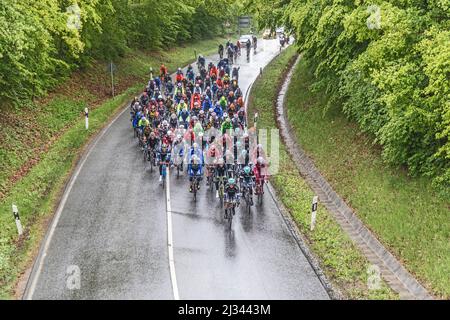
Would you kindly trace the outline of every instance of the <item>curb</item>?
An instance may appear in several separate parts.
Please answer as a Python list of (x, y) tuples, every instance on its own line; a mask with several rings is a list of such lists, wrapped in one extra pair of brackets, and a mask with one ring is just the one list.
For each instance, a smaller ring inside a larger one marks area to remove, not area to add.
[[(330, 298), (333, 300), (343, 300), (344, 295), (329, 281), (320, 266), (319, 260), (315, 257), (307, 245), (307, 241), (302, 235), (288, 211), (283, 204), (277, 197), (276, 192), (272, 185), (268, 181), (267, 186), (268, 191), (289, 231), (292, 235), (303, 254)], [(247, 89), (245, 96), (245, 104), (246, 116), (248, 117), (247, 109), (248, 109), (249, 97), (252, 87), (260, 75), (258, 75), (254, 81), (250, 85)], [(270, 62), (275, 60), (284, 50), (277, 53)], [(268, 65), (268, 64), (262, 68), (262, 72)]]
[(285, 103), (285, 95), (287, 91), (294, 71), (296, 66), (302, 57), (299, 56), (287, 75), (277, 98), (277, 120), (280, 130), (281, 135), (290, 155), (295, 159), (296, 165), (299, 171), (311, 188), (319, 197), (319, 199), (332, 214), (341, 227), (357, 245), (369, 261), (371, 263), (379, 267), (382, 275), (385, 280), (393, 290), (399, 293), (401, 299), (420, 299), (431, 300), (434, 298), (401, 264), (380, 242), (355, 214), (355, 213), (333, 189), (315, 166), (313, 161), (308, 157), (298, 144), (292, 129), (288, 121), (286, 112), (284, 107)]

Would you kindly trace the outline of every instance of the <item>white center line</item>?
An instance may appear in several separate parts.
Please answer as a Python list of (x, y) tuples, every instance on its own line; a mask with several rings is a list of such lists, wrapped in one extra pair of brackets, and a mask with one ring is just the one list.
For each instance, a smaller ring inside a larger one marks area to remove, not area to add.
[(173, 294), (175, 300), (180, 300), (179, 295), (176, 276), (174, 259), (173, 248), (173, 237), (172, 222), (172, 218), (170, 198), (170, 183), (169, 179), (170, 175), (169, 168), (168, 166), (166, 174), (166, 201), (167, 221), (168, 243), (169, 264), (171, 279)]

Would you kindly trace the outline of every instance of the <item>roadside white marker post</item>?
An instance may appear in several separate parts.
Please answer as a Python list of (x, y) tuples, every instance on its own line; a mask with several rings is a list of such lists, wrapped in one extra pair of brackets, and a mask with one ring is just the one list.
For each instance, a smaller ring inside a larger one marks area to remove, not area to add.
[(12, 206), (13, 213), (19, 236), (21, 236), (23, 234), (23, 230), (19, 215), (18, 209), (16, 205), (14, 203)]
[(311, 231), (313, 231), (315, 227), (316, 221), (316, 215), (318, 203), (318, 196), (314, 196), (313, 199), (312, 206), (311, 223)]
[(89, 127), (88, 111), (88, 108), (87, 107), (84, 109), (85, 115), (85, 125), (87, 131)]

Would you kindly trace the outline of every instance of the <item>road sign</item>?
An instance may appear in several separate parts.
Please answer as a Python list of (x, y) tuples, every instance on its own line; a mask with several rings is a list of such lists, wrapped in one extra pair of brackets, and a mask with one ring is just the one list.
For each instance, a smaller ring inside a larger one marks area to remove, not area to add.
[(240, 16), (238, 19), (238, 23), (240, 28), (246, 28), (250, 27), (251, 23), (251, 17), (249, 16)]

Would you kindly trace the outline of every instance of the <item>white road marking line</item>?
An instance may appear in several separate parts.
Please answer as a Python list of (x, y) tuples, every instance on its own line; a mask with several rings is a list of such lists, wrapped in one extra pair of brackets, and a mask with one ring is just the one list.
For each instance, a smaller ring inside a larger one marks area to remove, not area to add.
[(180, 300), (179, 295), (176, 276), (174, 259), (173, 246), (172, 218), (170, 198), (170, 181), (169, 176), (170, 170), (168, 166), (166, 174), (166, 202), (167, 220), (168, 244), (169, 264), (171, 279), (173, 294), (175, 300)]
[(117, 117), (113, 119), (113, 121), (104, 128), (102, 133), (98, 137), (94, 144), (90, 147), (88, 152), (80, 164), (75, 173), (72, 177), (70, 182), (64, 194), (56, 213), (53, 221), (51, 227), (50, 231), (44, 245), (42, 254), (39, 259), (38, 264), (38, 268), (32, 280), (30, 288), (27, 293), (25, 300), (31, 300), (33, 296), (40, 275), (42, 271), (42, 269), (49, 246), (55, 230), (69, 195), (74, 184), (86, 161), (94, 148), (108, 130), (123, 113), (128, 110), (128, 106), (121, 111)]

